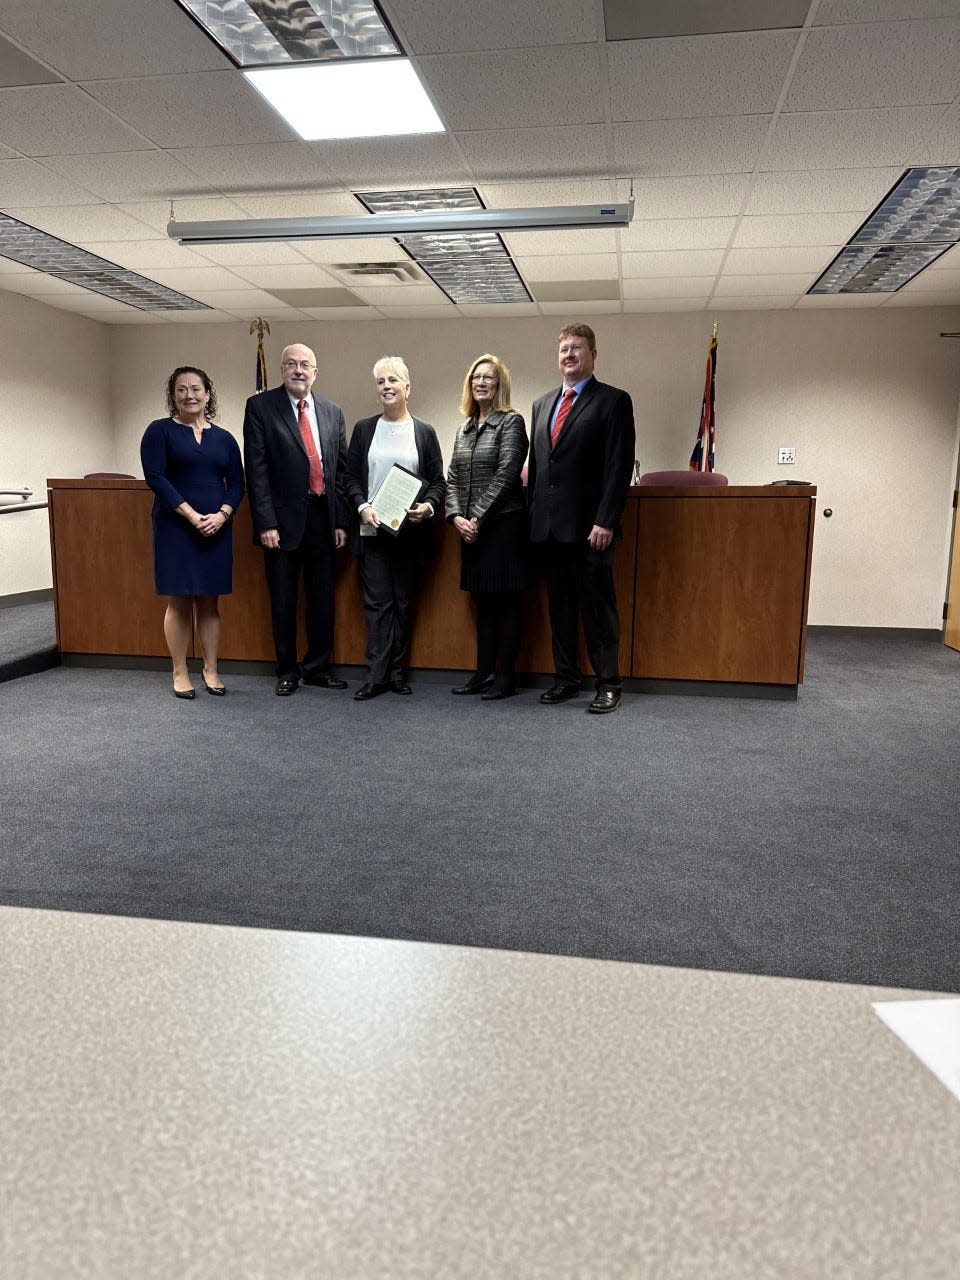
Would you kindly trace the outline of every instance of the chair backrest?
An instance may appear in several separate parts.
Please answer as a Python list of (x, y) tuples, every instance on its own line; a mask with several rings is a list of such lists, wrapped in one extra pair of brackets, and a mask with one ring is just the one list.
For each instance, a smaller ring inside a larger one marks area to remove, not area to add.
[(649, 485), (672, 486), (690, 485), (697, 486), (728, 486), (728, 478), (721, 473), (684, 470), (645, 472), (638, 481), (639, 486)]
[(91, 478), (128, 478), (135, 479), (136, 477), (127, 473), (106, 472), (98, 471), (100, 472), (86, 473), (82, 478), (86, 479)]

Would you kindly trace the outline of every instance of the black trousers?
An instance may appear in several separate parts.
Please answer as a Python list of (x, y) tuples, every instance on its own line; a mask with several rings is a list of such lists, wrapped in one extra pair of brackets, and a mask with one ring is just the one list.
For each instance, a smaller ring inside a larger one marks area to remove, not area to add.
[[(309, 676), (330, 672), (334, 639), (334, 550), (326, 497), (309, 498), (306, 525), (299, 547), (288, 550), (264, 550), (265, 568), (270, 599), (273, 633), (277, 660), (276, 673), (278, 678), (297, 677), (300, 673)], [(297, 661), (297, 609), (299, 582), (302, 575), (304, 592), (307, 648), (302, 664)]]
[(504, 687), (511, 687), (522, 635), (523, 609), (523, 592), (471, 592), (477, 614), (477, 676), (483, 679), (495, 674), (498, 681)]
[(366, 658), (369, 682), (384, 684), (402, 678), (407, 660), (414, 602), (423, 577), (423, 557), (402, 538), (394, 538), (384, 532), (373, 537), (361, 538), (360, 573), (367, 633)]
[(614, 544), (604, 552), (596, 552), (586, 543), (562, 543), (549, 537), (540, 547), (540, 558), (547, 585), (554, 662), (557, 679), (563, 683), (579, 684), (581, 679), (578, 655), (579, 625), (581, 620), (588, 654), (596, 678), (596, 688), (619, 688), (622, 684), (618, 661), (619, 639), (619, 621), (613, 576)]

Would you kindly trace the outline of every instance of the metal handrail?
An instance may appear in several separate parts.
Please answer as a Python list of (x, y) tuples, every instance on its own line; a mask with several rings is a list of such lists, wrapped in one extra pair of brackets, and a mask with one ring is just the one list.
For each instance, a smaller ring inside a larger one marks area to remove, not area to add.
[(0, 504), (0, 515), (20, 511), (26, 511), (42, 509), (48, 508), (48, 502), (33, 502), (21, 501), (23, 502), (11, 504)]
[(30, 488), (25, 487), (17, 489), (0, 489), (0, 496), (17, 496), (25, 501), (32, 496), (33, 491)]

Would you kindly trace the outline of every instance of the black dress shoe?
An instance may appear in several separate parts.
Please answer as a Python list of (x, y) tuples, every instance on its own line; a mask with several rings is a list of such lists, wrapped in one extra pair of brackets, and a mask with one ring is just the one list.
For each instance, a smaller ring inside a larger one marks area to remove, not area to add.
[(604, 714), (615, 711), (620, 704), (622, 695), (620, 688), (606, 688), (598, 691), (587, 709), (590, 714)]
[(389, 685), (370, 682), (366, 682), (355, 691), (354, 700), (368, 700), (374, 698), (387, 691), (390, 687)]
[(557, 682), (541, 694), (539, 699), (540, 703), (549, 705), (558, 704), (577, 697), (581, 691), (579, 685)]
[(208, 694), (220, 697), (224, 696), (226, 692), (225, 686), (221, 685), (218, 686), (212, 685), (207, 682), (205, 674), (202, 674), (202, 678), (204, 686)]
[(464, 685), (453, 687), (451, 691), (454, 695), (470, 695), (481, 694), (483, 690), (492, 685), (495, 677), (492, 674), (485, 677), (472, 676)]
[(390, 681), (389, 687), (392, 692), (401, 695), (412, 695), (413, 691), (410, 684), (401, 679), (395, 679)]
[(481, 700), (500, 700), (513, 696), (516, 691), (515, 687), (512, 682), (501, 680), (495, 680), (481, 695)]
[(303, 684), (311, 686), (337, 690), (345, 689), (349, 686), (346, 681), (339, 679), (335, 676), (329, 673), (323, 673), (312, 675), (303, 675), (302, 680)]
[(187, 700), (191, 700), (195, 698), (196, 692), (193, 688), (181, 691), (174, 688), (174, 696), (180, 699)]
[(298, 679), (295, 677), (282, 677), (277, 680), (275, 690), (276, 696), (289, 696), (295, 693), (298, 687)]

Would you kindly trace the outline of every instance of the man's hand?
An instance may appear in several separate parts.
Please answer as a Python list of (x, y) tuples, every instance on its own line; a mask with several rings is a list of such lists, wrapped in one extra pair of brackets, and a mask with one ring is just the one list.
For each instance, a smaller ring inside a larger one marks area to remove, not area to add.
[(593, 550), (602, 552), (608, 549), (613, 540), (613, 530), (599, 526), (594, 525), (591, 530), (588, 536), (588, 543)]
[(279, 546), (279, 531), (275, 528), (262, 531), (260, 534), (260, 541), (262, 546), (266, 549), (277, 549)]
[(336, 528), (334, 532), (334, 541), (336, 549), (341, 549), (347, 545), (347, 531), (341, 528)]

